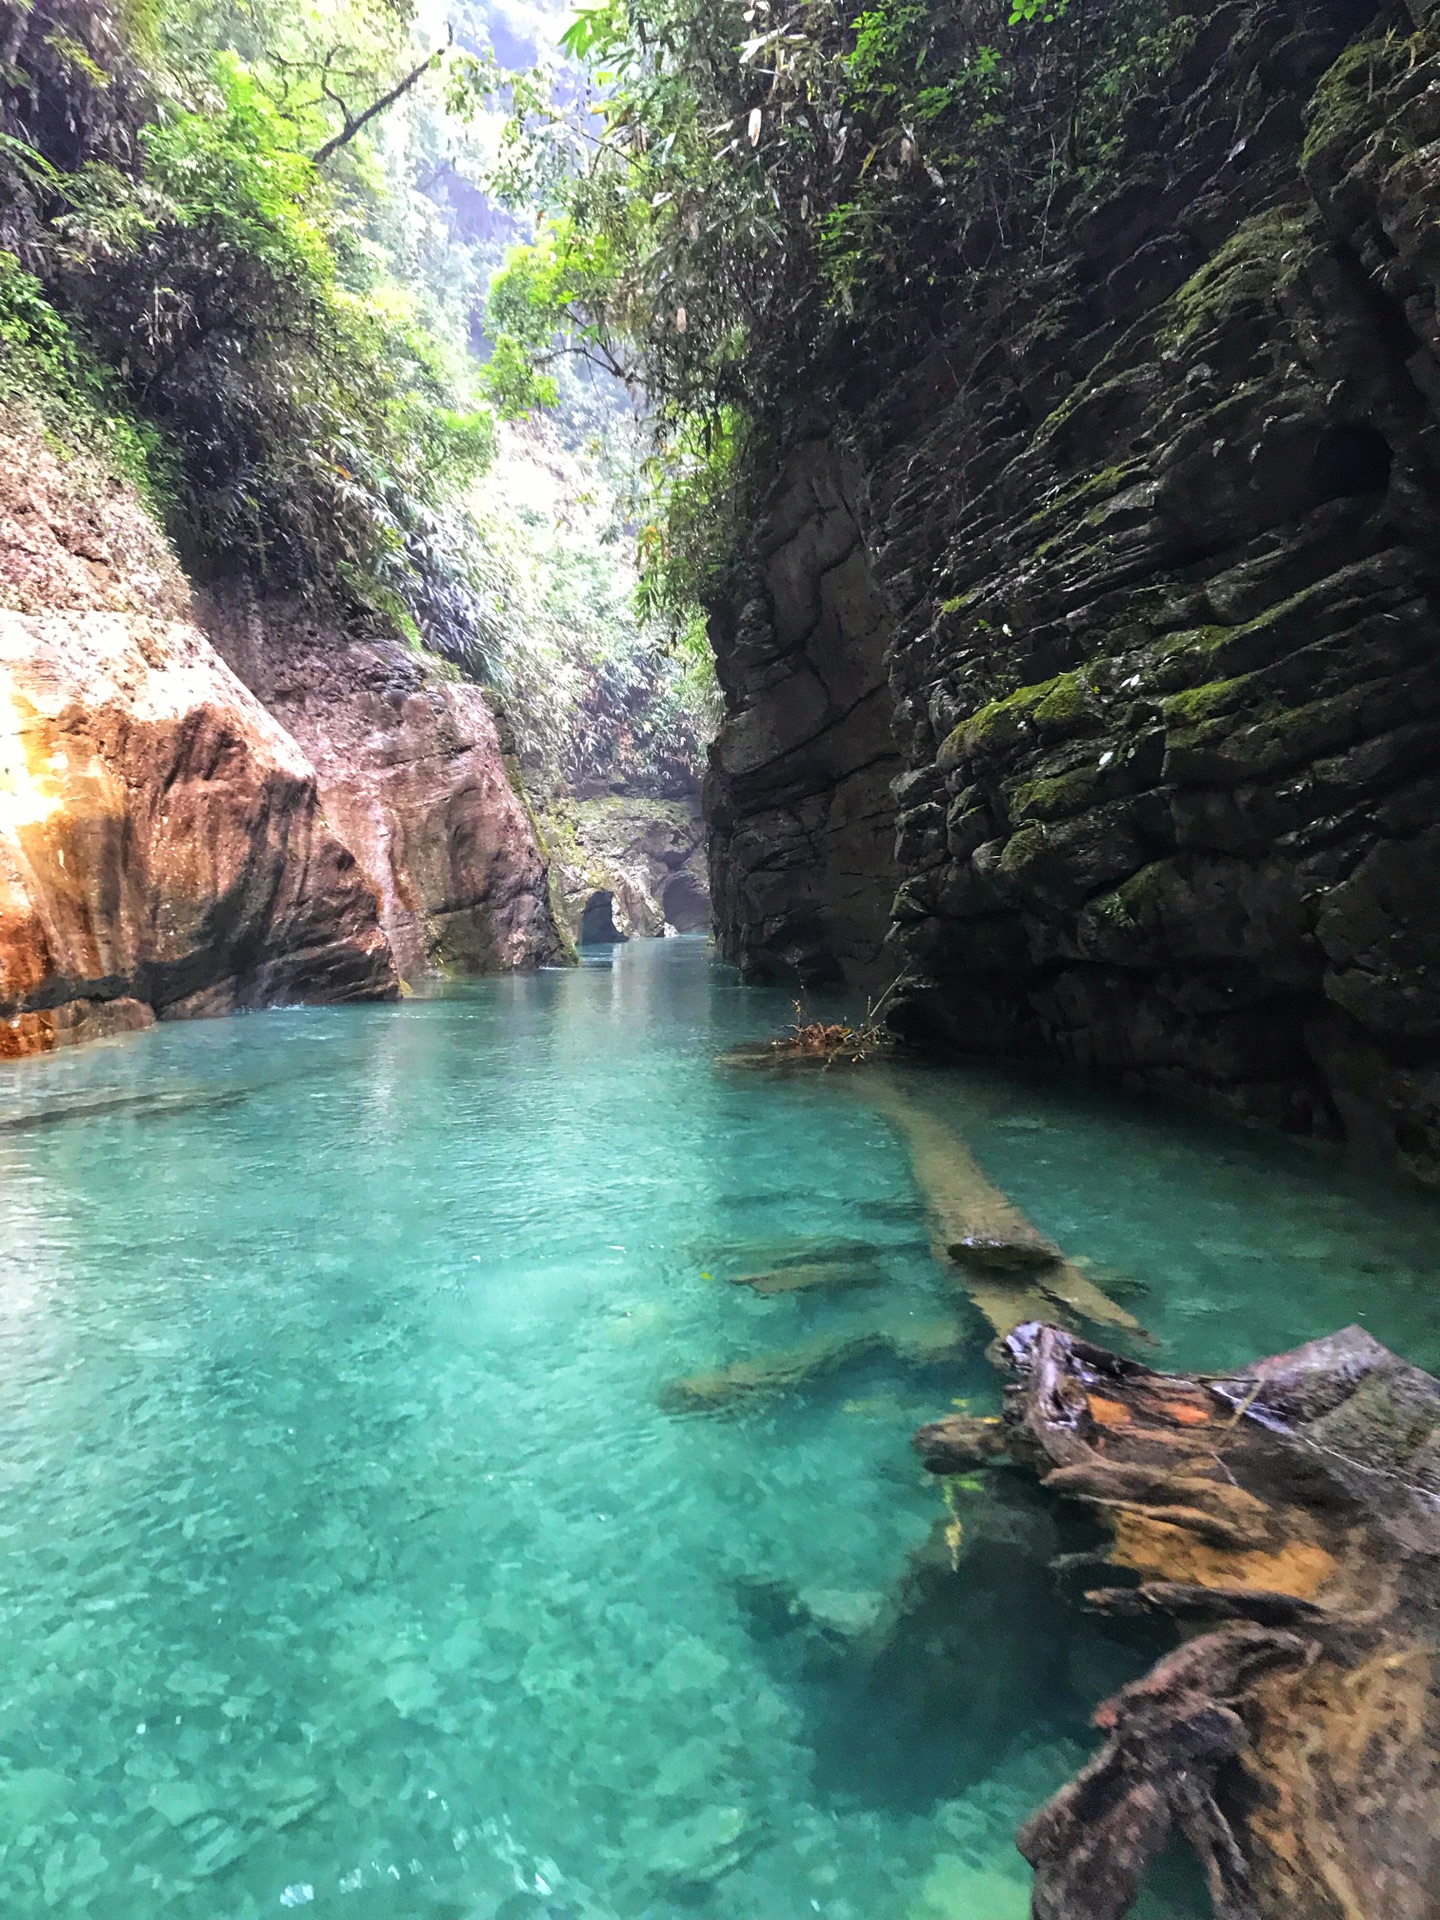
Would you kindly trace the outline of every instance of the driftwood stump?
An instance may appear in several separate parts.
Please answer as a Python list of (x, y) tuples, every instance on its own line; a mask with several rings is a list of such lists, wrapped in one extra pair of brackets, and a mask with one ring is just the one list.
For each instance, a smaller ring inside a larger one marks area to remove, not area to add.
[(1019, 1847), (1035, 1868), (1034, 1920), (1118, 1920), (1129, 1911), (1154, 1860), (1174, 1832), (1184, 1837), (1203, 1864), (1218, 1920), (1440, 1920), (1440, 1383), (1353, 1328), (1225, 1377), (1164, 1375), (1041, 1323), (1010, 1332), (1002, 1351), (1016, 1374), (1000, 1430), (954, 1419), (921, 1430), (916, 1445), (937, 1472), (993, 1457), (1002, 1439), (1012, 1458), (1039, 1469), (1047, 1488), (1087, 1502), (1111, 1529), (1110, 1561), (1139, 1582), (1089, 1593), (1089, 1604), (1108, 1611), (1168, 1615), (1185, 1636), (1175, 1651), (1100, 1707), (1094, 1719), (1109, 1739), (1083, 1771), (1020, 1830)]

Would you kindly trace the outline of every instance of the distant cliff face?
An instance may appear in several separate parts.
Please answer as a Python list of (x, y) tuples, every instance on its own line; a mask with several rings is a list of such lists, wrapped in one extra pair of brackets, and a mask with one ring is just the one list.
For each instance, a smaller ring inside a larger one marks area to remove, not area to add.
[(298, 743), (315, 770), (326, 819), (352, 852), (380, 897), (380, 920), (403, 977), (480, 974), (562, 962), (569, 956), (552, 916), (546, 861), (483, 692), (400, 643), (350, 641), (272, 602), (216, 609), (206, 628), (229, 662)]
[[(1304, 1133), (1361, 1137), (1429, 1179), (1440, 1178), (1440, 498), (1440, 39), (1432, 28), (1345, 44), (1363, 25), (1353, 6), (1224, 6), (1202, 25), (1170, 96), (1141, 104), (1124, 192), (1089, 214), (1063, 260), (980, 288), (974, 310), (900, 388), (795, 454), (774, 495), (785, 538), (761, 531), (750, 606), (714, 621), (731, 711), (712, 784), (722, 937), (751, 968), (794, 956), (815, 974), (851, 969), (852, 927), (870, 917), (889, 922), (888, 966), (913, 976), (902, 1014), (911, 1033), (966, 1049), (1038, 1050)], [(836, 861), (816, 828), (883, 754), (878, 727), (844, 756), (821, 757), (845, 702), (820, 703), (809, 679), (844, 667), (859, 688), (875, 677), (902, 763), (892, 789), (893, 858)], [(796, 505), (796, 467), (846, 467), (859, 536), (843, 595), (834, 586), (834, 504)], [(809, 612), (828, 595), (849, 623), (836, 639)]]
[(696, 795), (687, 799), (613, 794), (587, 797), (552, 796), (539, 811), (556, 891), (571, 939), (584, 945), (597, 923), (624, 939), (710, 931), (711, 911), (705, 862), (705, 832)]

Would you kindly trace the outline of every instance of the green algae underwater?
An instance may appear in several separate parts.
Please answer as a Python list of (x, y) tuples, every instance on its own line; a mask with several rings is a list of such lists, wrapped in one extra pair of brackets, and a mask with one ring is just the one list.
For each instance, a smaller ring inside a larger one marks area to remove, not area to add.
[[(635, 942), (567, 971), (489, 981), (388, 1007), (297, 1010), (191, 1025), (24, 1065), (0, 1081), (0, 1537), (0, 1906), (9, 1920), (241, 1920), (297, 1909), (367, 1920), (1023, 1920), (1029, 1883), (1012, 1831), (1094, 1747), (1089, 1711), (1158, 1651), (1147, 1631), (1086, 1615), (1091, 1524), (1009, 1471), (937, 1484), (908, 1447), (912, 1429), (954, 1405), (999, 1406), (985, 1323), (934, 1259), (903, 1139), (837, 1075), (778, 1081), (717, 1071), (716, 1054), (785, 1024), (787, 997), (741, 987), (699, 940)], [(1091, 1093), (963, 1069), (917, 1074), (917, 1094), (958, 1130), (992, 1181), (1147, 1325), (1158, 1365), (1221, 1368), (1355, 1321), (1422, 1366), (1440, 1363), (1440, 1203), (1350, 1174), (1329, 1157)], [(814, 1349), (832, 1361), (704, 1410), (675, 1405), (676, 1380)], [(1150, 1920), (1207, 1910), (1178, 1862), (1144, 1898)]]

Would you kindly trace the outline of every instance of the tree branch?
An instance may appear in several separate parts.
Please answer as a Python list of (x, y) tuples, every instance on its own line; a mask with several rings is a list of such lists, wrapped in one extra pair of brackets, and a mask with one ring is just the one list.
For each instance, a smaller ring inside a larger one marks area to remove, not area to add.
[(449, 27), (445, 47), (436, 49), (393, 87), (356, 115), (325, 85), (324, 90), (341, 108), (345, 123), (341, 131), (325, 142), (311, 157), (316, 167), (325, 164), (335, 153), (354, 139), (368, 123), (391, 107), (427, 73), (454, 41), (453, 24)]

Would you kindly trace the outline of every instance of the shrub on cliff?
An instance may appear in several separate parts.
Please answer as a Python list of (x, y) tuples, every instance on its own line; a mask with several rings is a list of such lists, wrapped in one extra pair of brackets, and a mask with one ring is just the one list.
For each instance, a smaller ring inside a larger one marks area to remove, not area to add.
[(402, 9), (360, 1), (299, 14), (260, 4), (117, 10), (76, 0), (40, 0), (12, 21), (0, 162), (10, 189), (5, 238), (174, 452), (170, 506), (179, 542), (201, 566), (301, 592), (340, 614), (446, 642), (465, 626), (476, 594), (458, 496), (491, 454), (491, 413), (467, 393), (467, 376), (375, 235), (388, 192), (368, 143), (366, 110), (423, 77)]
[(553, 215), (537, 246), (515, 254), (492, 305), (501, 398), (518, 407), (535, 403), (535, 382), (557, 354), (580, 353), (616, 370), (652, 401), (663, 455), (651, 570), (661, 597), (692, 594), (729, 552), (744, 511), (743, 476), (790, 419), (828, 392), (860, 392), (937, 336), (976, 273), (1021, 243), (1041, 265), (1066, 215), (1111, 164), (1127, 110), (1187, 31), (1157, 0), (888, 0), (841, 10), (826, 0), (606, 0), (582, 9), (564, 44), (592, 71), (593, 95), (578, 112), (537, 83), (520, 86), (497, 184), (517, 199), (546, 198)]

